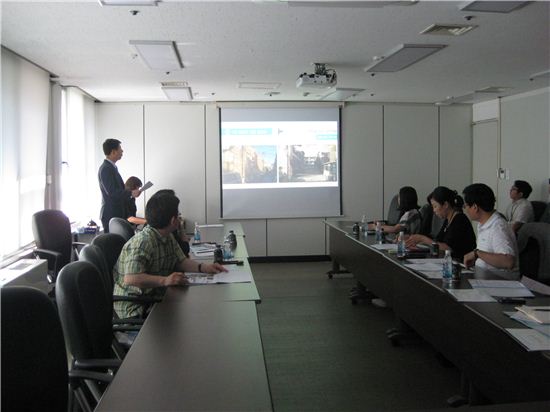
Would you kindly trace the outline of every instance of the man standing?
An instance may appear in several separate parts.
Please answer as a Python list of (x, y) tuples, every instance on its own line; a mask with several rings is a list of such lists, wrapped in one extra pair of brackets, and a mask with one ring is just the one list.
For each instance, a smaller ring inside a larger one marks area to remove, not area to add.
[(116, 166), (116, 162), (122, 158), (123, 152), (120, 141), (115, 139), (107, 139), (103, 144), (103, 151), (106, 157), (98, 172), (98, 176), (99, 184), (102, 196), (102, 203), (100, 216), (105, 234), (109, 232), (109, 222), (112, 217), (126, 218), (126, 201), (131, 197), (138, 198), (141, 192), (137, 189), (129, 191), (125, 189), (125, 186)]
[(464, 257), (464, 265), (469, 268), (474, 265), (505, 278), (514, 280), (519, 278), (519, 272), (517, 268), (517, 256), (518, 256), (516, 239), (511, 228), (505, 220), (494, 208), (496, 199), (491, 188), (481, 183), (476, 183), (466, 187), (463, 192), (464, 202), (464, 210), (470, 219), (478, 222), (477, 239), (477, 249), (468, 253)]
[[(186, 257), (172, 234), (179, 226), (179, 199), (171, 193), (162, 193), (151, 197), (147, 203), (145, 213), (147, 225), (125, 244), (115, 265), (113, 273), (115, 280), (114, 295), (131, 296), (146, 296), (154, 298), (161, 298), (164, 294), (166, 287), (188, 285), (188, 279), (184, 272), (191, 272), (215, 274), (226, 270), (222, 265), (215, 263), (201, 263)], [(116, 301), (114, 305), (115, 310), (120, 318), (137, 317), (144, 317), (149, 309), (149, 305), (143, 303), (130, 301)]]
[(510, 190), (509, 195), (513, 202), (507, 207), (505, 214), (507, 220), (515, 233), (517, 233), (520, 228), (524, 223), (528, 223), (534, 221), (534, 211), (531, 202), (527, 200), (532, 191), (532, 188), (528, 182), (520, 180), (516, 180)]

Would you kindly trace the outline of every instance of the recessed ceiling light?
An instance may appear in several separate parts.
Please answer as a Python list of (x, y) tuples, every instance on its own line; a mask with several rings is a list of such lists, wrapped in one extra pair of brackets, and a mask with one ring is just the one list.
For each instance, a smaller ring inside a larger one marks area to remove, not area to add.
[(529, 1), (471, 1), (459, 7), (461, 11), (480, 12), (487, 12), (504, 13), (508, 13), (526, 5)]
[(384, 56), (377, 57), (374, 62), (374, 63), (364, 68), (364, 72), (395, 72), (403, 69), (423, 59), (447, 46), (442, 44), (402, 44), (391, 50)]
[(330, 100), (343, 101), (360, 93), (364, 91), (364, 89), (346, 88), (336, 88), (334, 91), (324, 96), (323, 96), (322, 100)]
[(178, 101), (189, 101), (193, 100), (192, 92), (190, 87), (168, 86), (161, 86), (162, 90), (168, 98), (169, 100)]
[(145, 63), (150, 69), (168, 71), (179, 70), (184, 67), (175, 44), (173, 41), (142, 41), (130, 40), (130, 45), (134, 46), (136, 50)]
[(250, 89), (269, 90), (273, 90), (279, 88), (281, 85), (281, 83), (275, 82), (239, 82), (238, 84), (238, 88), (243, 89)]
[(99, 0), (99, 3), (103, 6), (157, 6), (161, 0)]

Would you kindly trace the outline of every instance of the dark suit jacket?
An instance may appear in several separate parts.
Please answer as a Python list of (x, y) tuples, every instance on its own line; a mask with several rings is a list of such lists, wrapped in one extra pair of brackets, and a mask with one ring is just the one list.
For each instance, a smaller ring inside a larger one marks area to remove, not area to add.
[(115, 166), (106, 159), (100, 167), (98, 173), (99, 184), (102, 195), (102, 203), (100, 217), (102, 221), (108, 221), (113, 217), (126, 218), (126, 200), (130, 198), (130, 192), (125, 189), (123, 180)]

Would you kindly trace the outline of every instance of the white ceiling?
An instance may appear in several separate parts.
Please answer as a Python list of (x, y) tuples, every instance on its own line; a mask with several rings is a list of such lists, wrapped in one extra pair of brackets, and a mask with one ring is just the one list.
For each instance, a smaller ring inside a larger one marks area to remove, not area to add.
[[(347, 7), (291, 6), (284, 1), (271, 0), (241, 1), (163, 1), (156, 7), (102, 7), (96, 0), (62, 1), (15, 1), (3, 0), (1, 4), (1, 43), (6, 47), (58, 76), (62, 85), (75, 85), (101, 101), (167, 101), (160, 87), (160, 81), (187, 81), (197, 100), (319, 100), (327, 91), (297, 89), (295, 83), (299, 73), (313, 73), (313, 62), (326, 63), (337, 71), (339, 88), (360, 88), (366, 91), (348, 100), (357, 101), (434, 103), (450, 96), (461, 96), (489, 86), (511, 87), (508, 95), (549, 86), (548, 77), (530, 81), (530, 74), (548, 70), (550, 63), (550, 18), (548, 2), (533, 2), (511, 13), (468, 13), (458, 10), (462, 2), (440, 1), (421, 1), (413, 5), (391, 5), (383, 7)], [(371, 75), (362, 71), (374, 58), (403, 43), (443, 43), (449, 46), (401, 72)], [(129, 44), (129, 40), (171, 40), (177, 43), (185, 68), (168, 74), (149, 70)], [(464, 35), (457, 37), (418, 34), (432, 23), (466, 23), (465, 15), (475, 16), (470, 23), (480, 26)], [(247, 90), (238, 88), (238, 82), (280, 83), (274, 96), (266, 95), (267, 90)], [(139, 10), (138, 15), (132, 15), (129, 10)]]

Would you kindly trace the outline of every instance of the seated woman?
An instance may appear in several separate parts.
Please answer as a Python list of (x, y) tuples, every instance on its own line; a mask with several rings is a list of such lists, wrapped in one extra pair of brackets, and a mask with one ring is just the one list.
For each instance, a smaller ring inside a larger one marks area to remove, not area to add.
[[(453, 258), (462, 261), (465, 254), (476, 248), (476, 238), (470, 221), (466, 215), (462, 212), (463, 200), (455, 191), (443, 186), (439, 186), (432, 192), (430, 201), (432, 205), (434, 213), (441, 218), (445, 220), (442, 228), (434, 239), (439, 245), (440, 250), (445, 250), (450, 249)], [(406, 242), (406, 247), (412, 247), (419, 243), (424, 243), (429, 244), (434, 241), (426, 235), (416, 234), (409, 237)]]
[[(125, 209), (126, 207), (126, 217), (129, 222), (135, 225), (145, 225), (145, 219), (136, 217), (137, 207), (136, 208), (135, 198), (131, 197), (126, 200)], [(142, 186), (142, 182), (139, 178), (135, 176), (130, 176), (125, 183), (125, 189), (131, 191), (138, 189)]]
[[(415, 189), (409, 186), (404, 186), (399, 191), (398, 198), (399, 210), (403, 213), (398, 223), (394, 225), (381, 225), (385, 233), (399, 233), (401, 230), (408, 234), (414, 234), (419, 232), (421, 227), (421, 216), (419, 212), (418, 199), (417, 193)], [(373, 230), (377, 227), (375, 223), (373, 224), (369, 224), (369, 230)]]

